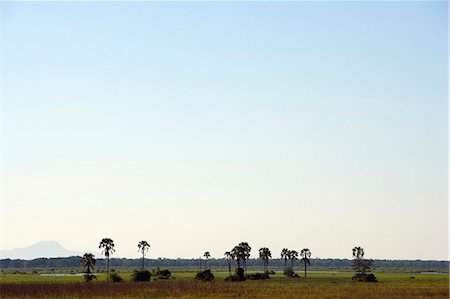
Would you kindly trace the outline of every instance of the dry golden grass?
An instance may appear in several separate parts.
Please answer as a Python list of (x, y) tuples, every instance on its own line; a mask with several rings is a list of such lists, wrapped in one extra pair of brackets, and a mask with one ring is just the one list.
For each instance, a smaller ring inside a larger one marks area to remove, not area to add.
[(418, 299), (425, 298), (449, 298), (449, 290), (448, 275), (415, 275), (414, 279), (410, 278), (411, 274), (386, 274), (378, 275), (380, 282), (376, 283), (357, 283), (350, 280), (350, 274), (315, 274), (308, 278), (290, 279), (277, 275), (272, 279), (264, 281), (249, 281), (237, 283), (226, 282), (219, 278), (213, 282), (198, 282), (185, 275), (173, 280), (163, 281), (152, 281), (148, 283), (113, 283), (99, 282), (87, 283), (77, 282), (53, 283), (49, 282), (45, 283), (0, 283), (1, 298), (109, 298), (113, 297), (128, 298), (327, 298), (331, 299), (366, 298), (384, 298), (395, 299), (414, 298)]

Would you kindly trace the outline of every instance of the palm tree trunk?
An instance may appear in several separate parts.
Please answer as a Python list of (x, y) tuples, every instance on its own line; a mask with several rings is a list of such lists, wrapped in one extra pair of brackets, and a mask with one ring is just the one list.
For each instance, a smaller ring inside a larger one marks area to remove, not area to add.
[(108, 254), (107, 261), (107, 280), (109, 283), (109, 267), (110, 263), (109, 256)]
[(305, 279), (307, 276), (307, 265), (305, 260), (305, 269), (304, 267), (305, 271), (304, 269), (305, 273)]
[(286, 272), (286, 269), (287, 259), (284, 259), (284, 269)]
[(144, 251), (143, 253), (142, 267), (142, 271), (144, 271), (145, 256)]

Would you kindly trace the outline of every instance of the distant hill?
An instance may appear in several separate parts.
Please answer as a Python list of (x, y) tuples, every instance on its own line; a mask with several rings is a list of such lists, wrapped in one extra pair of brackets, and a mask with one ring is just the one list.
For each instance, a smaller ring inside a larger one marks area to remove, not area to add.
[(39, 258), (58, 257), (68, 257), (72, 256), (83, 255), (82, 252), (67, 250), (62, 245), (55, 241), (42, 241), (27, 247), (21, 248), (17, 248), (10, 250), (0, 251), (0, 255), (2, 259), (24, 259), (26, 260)]

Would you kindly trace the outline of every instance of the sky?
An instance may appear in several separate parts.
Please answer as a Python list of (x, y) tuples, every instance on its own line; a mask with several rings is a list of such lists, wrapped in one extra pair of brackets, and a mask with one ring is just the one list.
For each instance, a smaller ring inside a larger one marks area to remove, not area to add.
[(260, 247), (269, 247), (274, 257), (285, 247), (298, 250), (309, 247), (313, 257), (351, 258), (351, 248), (362, 245), (368, 258), (397, 259), (448, 259), (448, 193), (447, 12), (447, 2), (381, 2), (2, 2), (2, 175), (1, 246), (4, 250), (31, 245), (42, 240), (56, 240), (69, 250), (98, 251), (98, 241), (107, 236), (116, 242), (116, 256), (139, 257), (137, 242), (146, 239), (151, 245), (149, 257), (197, 257), (208, 251), (216, 258), (243, 240), (250, 243), (255, 258)]

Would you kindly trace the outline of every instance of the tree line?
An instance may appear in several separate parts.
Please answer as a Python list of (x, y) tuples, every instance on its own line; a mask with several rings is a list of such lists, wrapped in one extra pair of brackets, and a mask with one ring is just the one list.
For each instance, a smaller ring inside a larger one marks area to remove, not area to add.
[[(38, 258), (30, 260), (16, 259), (4, 259), (0, 260), (0, 268), (3, 270), (24, 269), (22, 270), (35, 269), (51, 270), (66, 269), (74, 269), (79, 268), (80, 260), (80, 256), (74, 256), (70, 257), (46, 258)], [(413, 269), (426, 271), (427, 270), (431, 271), (448, 272), (449, 266), (449, 261), (444, 261), (432, 260), (428, 261), (420, 260), (384, 260), (374, 259), (373, 264), (374, 268), (381, 269)], [(168, 268), (199, 268), (199, 258), (145, 258), (145, 263), (153, 267)], [(352, 260), (348, 259), (328, 258), (310, 258), (311, 264), (314, 268), (323, 269), (339, 269), (350, 268), (352, 265)], [(115, 258), (111, 257), (110, 262), (111, 268), (118, 269), (125, 269), (138, 268), (142, 266), (142, 258)], [(208, 267), (219, 267), (228, 269), (228, 260), (225, 258), (208, 258)], [(284, 268), (284, 259), (275, 257), (269, 260), (272, 267), (280, 268)], [(249, 258), (247, 262), (248, 267), (256, 267), (261, 266), (261, 261), (257, 258)], [(101, 258), (97, 258), (97, 268), (106, 269), (107, 259)]]
[[(259, 259), (263, 264), (263, 273), (258, 273), (249, 275), (247, 271), (252, 248), (247, 242), (241, 242), (229, 251), (225, 251), (224, 256), (227, 263), (229, 275), (225, 280), (236, 281), (243, 281), (247, 279), (269, 279), (271, 274), (276, 274), (268, 269), (270, 259), (272, 259), (272, 254), (269, 248), (263, 247), (259, 249)], [(372, 259), (367, 259), (364, 257), (365, 253), (362, 247), (357, 246), (352, 249), (353, 261), (352, 259), (351, 266), (356, 272), (351, 280), (370, 282), (377, 282), (375, 275), (371, 271), (374, 264)], [(286, 248), (282, 248), (280, 255), (281, 259), (284, 260), (284, 275), (288, 277), (299, 278), (298, 274), (294, 272), (294, 262), (298, 260), (304, 265), (304, 277), (307, 278), (307, 269), (311, 262), (311, 251), (307, 248), (303, 248), (300, 252)], [(149, 249), (151, 244), (144, 240), (137, 243), (138, 252), (142, 253), (142, 266), (140, 271), (134, 270), (135, 281), (149, 281), (151, 273), (145, 269), (145, 256)], [(85, 253), (79, 260), (85, 274), (85, 280), (90, 281), (96, 278), (93, 274), (96, 264), (96, 259), (92, 253)], [(106, 258), (106, 275), (107, 281), (111, 281), (109, 273), (110, 267), (110, 257), (115, 251), (115, 245), (113, 240), (109, 238), (103, 238), (99, 244), (99, 249), (102, 249), (102, 253)], [(200, 259), (200, 272), (197, 273), (196, 278), (201, 280), (208, 281), (214, 280), (214, 276), (208, 266), (208, 262), (211, 256), (210, 251), (205, 251), (203, 255), (205, 259), (204, 266), (204, 271), (202, 271), (203, 265), (201, 256)], [(234, 274), (232, 274), (231, 267), (232, 261), (236, 263), (237, 267)], [(115, 273), (116, 278), (119, 282), (124, 280)], [(287, 268), (287, 261), (290, 261), (291, 267)], [(169, 273), (171, 271), (165, 270)]]

